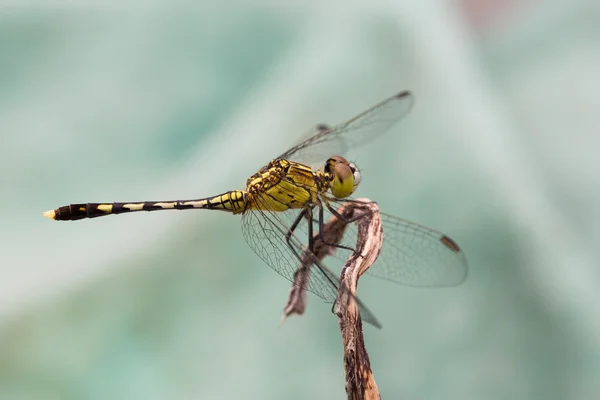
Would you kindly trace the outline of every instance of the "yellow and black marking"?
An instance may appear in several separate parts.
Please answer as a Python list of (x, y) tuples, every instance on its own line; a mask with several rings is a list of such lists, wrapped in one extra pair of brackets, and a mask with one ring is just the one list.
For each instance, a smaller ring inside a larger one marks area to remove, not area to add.
[(217, 196), (194, 200), (159, 201), (102, 203), (91, 203), (73, 204), (57, 208), (57, 209), (45, 212), (43, 215), (51, 219), (58, 220), (73, 221), (88, 218), (93, 218), (115, 214), (119, 214), (142, 211), (152, 211), (176, 209), (176, 210), (199, 209), (210, 209), (227, 211), (235, 213), (242, 213), (246, 208), (246, 200), (247, 196), (244, 191), (230, 191)]
[(309, 166), (277, 158), (247, 180), (248, 204), (248, 209), (273, 211), (280, 212), (290, 209), (300, 209), (319, 202), (318, 195), (326, 191), (327, 185), (321, 182), (327, 179), (319, 172), (315, 173)]
[(210, 209), (228, 211), (234, 214), (240, 214), (247, 210), (264, 210), (280, 212), (292, 209), (298, 209), (320, 203), (319, 196), (329, 190), (332, 174), (328, 171), (313, 171), (311, 167), (299, 163), (277, 158), (248, 179), (246, 190), (242, 191), (230, 191), (217, 196), (193, 200), (155, 201), (102, 203), (91, 203), (71, 204), (44, 213), (43, 215), (54, 220), (67, 220), (71, 221), (89, 218), (94, 218), (108, 215), (144, 211), (200, 209)]

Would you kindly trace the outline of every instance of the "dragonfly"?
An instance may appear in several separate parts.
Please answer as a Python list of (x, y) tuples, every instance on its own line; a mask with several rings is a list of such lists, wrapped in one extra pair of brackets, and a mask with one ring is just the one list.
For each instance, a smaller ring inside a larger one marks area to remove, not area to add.
[[(96, 203), (69, 204), (43, 213), (45, 217), (60, 221), (70, 221), (143, 211), (182, 210), (202, 209), (223, 211), (241, 216), (242, 233), (248, 245), (264, 262), (279, 274), (295, 284), (294, 275), (300, 265), (310, 263), (310, 278), (302, 283), (302, 287), (330, 303), (335, 303), (339, 288), (339, 278), (317, 258), (306, 257), (314, 248), (315, 238), (321, 238), (326, 214), (342, 218), (336, 210), (345, 202), (354, 201), (352, 196), (361, 182), (361, 174), (358, 167), (344, 157), (349, 150), (370, 142), (389, 130), (411, 110), (414, 101), (411, 91), (403, 91), (384, 100), (349, 120), (333, 126), (321, 124), (306, 138), (271, 161), (247, 179), (245, 189), (233, 190), (214, 196), (189, 200)], [(466, 279), (468, 269), (465, 254), (454, 240), (440, 232), (389, 214), (381, 213), (384, 236), (381, 252), (375, 264), (366, 272), (370, 275), (407, 286), (456, 286)], [(359, 301), (360, 316), (363, 320), (380, 328), (379, 320)], [(352, 250), (351, 246), (330, 244), (338, 248)]]

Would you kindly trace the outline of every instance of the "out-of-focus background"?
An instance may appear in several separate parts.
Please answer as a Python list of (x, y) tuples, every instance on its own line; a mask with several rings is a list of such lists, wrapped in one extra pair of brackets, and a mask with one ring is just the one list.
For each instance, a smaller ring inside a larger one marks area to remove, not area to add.
[(0, 3), (0, 399), (345, 399), (341, 340), (335, 316), (321, 299), (310, 295), (307, 313), (278, 325), (290, 285), (257, 258), (242, 238), (239, 217), (203, 211), (143, 213), (69, 223), (51, 222), (41, 212), (67, 203), (198, 198), (242, 187), (246, 178), (320, 122), (338, 123), (398, 91), (410, 88), (417, 98), (413, 111), (394, 131), (351, 154), (362, 169), (363, 181), (357, 195), (377, 200), (382, 210), (449, 233), (464, 249), (469, 259), (470, 277), (461, 287), (421, 290), (364, 278), (358, 292), (382, 322), (384, 329), (364, 328), (375, 377), (384, 399), (600, 399), (600, 165), (600, 8), (595, 1), (348, 1), (308, 2), (235, 1), (179, 5), (158, 1), (128, 6), (56, 1), (40, 7), (17, 1)]

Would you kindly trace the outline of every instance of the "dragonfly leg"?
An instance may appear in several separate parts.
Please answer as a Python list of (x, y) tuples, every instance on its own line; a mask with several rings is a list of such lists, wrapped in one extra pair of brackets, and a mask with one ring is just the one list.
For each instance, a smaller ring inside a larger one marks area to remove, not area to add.
[(314, 241), (315, 243), (313, 232), (313, 207), (305, 209), (307, 213), (306, 214), (308, 229), (308, 247), (310, 251), (314, 254)]
[[(319, 206), (319, 216), (318, 220), (319, 226), (319, 238), (322, 243), (327, 246), (339, 248), (352, 251), (354, 253), (355, 249), (351, 247), (335, 243), (331, 243), (326, 241), (324, 237), (324, 209), (321, 203)], [(348, 219), (345, 218), (341, 215), (335, 211), (334, 215), (345, 223), (348, 223)], [(331, 212), (333, 209), (326, 203)]]
[[(309, 207), (302, 210), (298, 215), (290, 227), (286, 235), (286, 243), (299, 260), (303, 260), (303, 256), (297, 252), (295, 246), (293, 246), (291, 242), (291, 238), (294, 232), (297, 228), (302, 219), (306, 217), (308, 225), (308, 248), (310, 257), (314, 257), (315, 248), (314, 250), (315, 240), (313, 230), (313, 207)], [(318, 260), (314, 263), (321, 268), (318, 264)], [(328, 280), (332, 280), (329, 277)]]
[[(351, 218), (347, 218), (342, 215), (336, 210), (326, 201), (325, 204), (328, 209), (334, 216), (343, 221), (347, 224), (350, 223), (354, 222), (366, 216), (368, 214), (364, 212)], [(349, 201), (355, 202), (357, 201), (350, 200)], [(322, 211), (322, 206), (321, 208), (321, 213)]]
[[(286, 239), (286, 243), (290, 249), (291, 249), (296, 253), (295, 249), (290, 242), (291, 237), (301, 221), (308, 214), (310, 209), (309, 230), (309, 248), (313, 253), (314, 247), (314, 241), (312, 238), (312, 208), (304, 208), (298, 215), (290, 227), (285, 237)], [(296, 254), (298, 257), (300, 255)]]

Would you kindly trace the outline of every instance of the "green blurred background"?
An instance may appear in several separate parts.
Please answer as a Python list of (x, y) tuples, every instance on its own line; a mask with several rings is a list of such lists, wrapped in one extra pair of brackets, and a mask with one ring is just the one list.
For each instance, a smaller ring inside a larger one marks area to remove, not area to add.
[(327, 1), (175, 3), (160, 1), (126, 5), (57, 1), (36, 7), (27, 2), (0, 1), (0, 399), (344, 399), (343, 351), (337, 323), (328, 305), (311, 295), (306, 316), (292, 317), (277, 327), (290, 285), (260, 261), (242, 239), (239, 217), (207, 211), (141, 214), (60, 224), (42, 218), (42, 211), (73, 202), (199, 198), (242, 187), (246, 178), (319, 122), (338, 123), (401, 89), (413, 90), (417, 102), (411, 114), (392, 133), (352, 154), (362, 169), (363, 181), (357, 195), (377, 200), (382, 210), (449, 233), (465, 249), (471, 267), (468, 282), (456, 288), (416, 289), (363, 278), (358, 293), (383, 322), (383, 330), (364, 328), (375, 377), (384, 399), (600, 399), (600, 184), (600, 95), (600, 5), (590, 1)]

